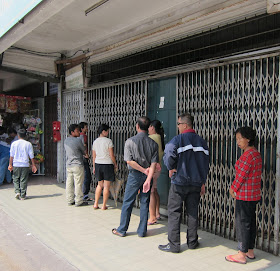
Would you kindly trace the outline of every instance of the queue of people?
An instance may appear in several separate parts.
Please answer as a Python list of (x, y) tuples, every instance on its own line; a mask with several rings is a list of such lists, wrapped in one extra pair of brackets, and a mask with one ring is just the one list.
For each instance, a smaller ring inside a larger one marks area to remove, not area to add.
[[(146, 116), (139, 117), (135, 126), (137, 134), (126, 140), (124, 150), (124, 159), (128, 167), (128, 175), (123, 202), (119, 226), (112, 229), (112, 233), (120, 237), (126, 236), (135, 199), (138, 194), (140, 199), (140, 220), (137, 232), (139, 237), (146, 237), (148, 226), (156, 224), (160, 218), (159, 206), (160, 202), (159, 195), (157, 191), (157, 180), (160, 174), (163, 161), (168, 170), (171, 181), (168, 202), (168, 244), (158, 246), (160, 251), (176, 253), (181, 252), (180, 231), (181, 216), (183, 212), (183, 203), (185, 203), (186, 211), (188, 217), (187, 244), (189, 249), (195, 249), (199, 246), (197, 228), (198, 230), (198, 208), (200, 199), (205, 193), (205, 187), (209, 166), (209, 151), (206, 141), (197, 134), (193, 128), (194, 118), (189, 114), (181, 114), (178, 119), (177, 126), (180, 133), (164, 146), (164, 132), (160, 120), (151, 121)], [(261, 155), (254, 146), (257, 133), (250, 127), (242, 127), (236, 130), (236, 140), (238, 147), (244, 151), (235, 166), (236, 174), (234, 181), (229, 191), (230, 195), (236, 200), (235, 218), (239, 253), (232, 255), (225, 256), (226, 261), (244, 264), (250, 259), (255, 259), (254, 248), (256, 233), (256, 206), (261, 197), (261, 185), (262, 163)], [(102, 210), (106, 210), (110, 185), (114, 181), (117, 168), (112, 141), (108, 138), (110, 126), (103, 124), (98, 129), (98, 138), (93, 142), (92, 149), (93, 171), (98, 181), (95, 193), (94, 209), (99, 209), (98, 202), (103, 189), (103, 199)], [(82, 157), (88, 157), (81, 141), (75, 140), (76, 148), (72, 143), (70, 147), (67, 147), (69, 139), (64, 142), (67, 155), (67, 174), (72, 173), (68, 169), (78, 155), (72, 151), (78, 149), (80, 159), (78, 164), (82, 166)], [(71, 190), (71, 197), (67, 196), (69, 205), (83, 206), (88, 204), (86, 201), (82, 202), (82, 189), (83, 171), (81, 168), (78, 175), (81, 181), (75, 181), (75, 173), (67, 177), (67, 181), (80, 187), (80, 191), (75, 194), (76, 198), (74, 202), (74, 190)], [(70, 137), (79, 137), (79, 127), (74, 125), (75, 136), (71, 125), (69, 129)]]
[[(199, 246), (197, 228), (198, 230), (198, 208), (200, 199), (205, 193), (205, 187), (209, 166), (209, 151), (206, 141), (197, 134), (193, 128), (194, 117), (189, 114), (181, 114), (178, 119), (177, 126), (180, 133), (165, 145), (164, 140), (164, 132), (160, 121), (156, 120), (152, 121), (145, 116), (139, 117), (135, 126), (137, 134), (126, 140), (124, 148), (124, 159), (127, 164), (129, 172), (126, 185), (119, 226), (112, 229), (112, 233), (120, 237), (125, 237), (130, 223), (131, 214), (136, 197), (139, 193), (140, 203), (140, 220), (137, 232), (139, 237), (146, 237), (148, 226), (156, 224), (160, 217), (159, 207), (160, 201), (157, 191), (157, 180), (160, 174), (163, 161), (168, 170), (171, 181), (168, 202), (168, 244), (158, 246), (160, 251), (176, 253), (181, 252), (180, 233), (181, 216), (183, 212), (183, 203), (185, 203), (188, 218), (187, 243), (189, 249), (195, 249)], [(236, 140), (238, 147), (244, 152), (235, 164), (236, 175), (229, 192), (236, 202), (235, 215), (235, 220), (238, 245), (238, 254), (225, 256), (225, 261), (246, 264), (248, 259), (255, 260), (254, 247), (257, 229), (256, 224), (256, 207), (261, 198), (261, 185), (262, 163), (261, 155), (255, 147), (256, 131), (249, 127), (241, 127), (236, 130)], [(68, 205), (87, 206), (89, 201), (94, 200), (89, 197), (91, 174), (89, 162), (87, 130), (88, 132), (88, 123), (83, 122), (79, 124), (71, 124), (68, 129), (69, 135), (64, 142), (66, 154), (66, 168), (67, 172), (66, 189), (66, 197)], [(0, 126), (0, 186), (4, 179), (11, 183), (11, 171), (15, 190), (15, 198), (25, 200), (31, 159), (33, 173), (36, 169), (33, 150), (31, 143), (25, 140), (27, 130), (21, 129), (17, 132), (10, 128), (7, 134)], [(95, 201), (93, 206), (95, 210), (99, 209), (99, 200), (103, 189), (103, 203), (101, 209), (106, 211), (110, 187), (115, 178), (115, 173), (118, 168), (114, 152), (114, 145), (109, 136), (110, 127), (102, 123), (98, 128), (98, 138), (92, 143), (92, 154), (93, 172), (98, 182), (95, 192)]]

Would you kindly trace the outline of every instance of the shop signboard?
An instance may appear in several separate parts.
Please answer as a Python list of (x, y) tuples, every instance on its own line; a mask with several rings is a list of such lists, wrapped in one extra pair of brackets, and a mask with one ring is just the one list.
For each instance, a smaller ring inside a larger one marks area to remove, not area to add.
[(49, 83), (49, 88), (48, 95), (54, 95), (58, 93), (58, 84), (56, 83)]
[(82, 65), (78, 65), (70, 69), (65, 72), (66, 76), (65, 78), (66, 84), (66, 89), (75, 88), (82, 88), (83, 86), (83, 76)]

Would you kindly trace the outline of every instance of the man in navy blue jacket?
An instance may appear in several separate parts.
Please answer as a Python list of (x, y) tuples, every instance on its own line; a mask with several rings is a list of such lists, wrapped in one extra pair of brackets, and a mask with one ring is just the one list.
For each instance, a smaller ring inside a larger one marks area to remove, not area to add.
[(171, 185), (169, 193), (168, 206), (168, 239), (169, 243), (166, 245), (159, 245), (159, 249), (163, 251), (176, 253), (180, 252), (180, 230), (181, 216), (183, 209), (183, 202), (185, 202), (188, 219), (187, 242), (189, 249), (195, 249), (198, 245), (198, 237), (197, 233), (198, 221), (198, 209), (200, 198), (205, 192), (205, 184), (209, 168), (209, 151), (205, 140), (195, 133), (193, 129), (193, 117), (189, 114), (183, 114), (179, 116), (177, 125), (179, 130), (179, 135), (175, 136), (165, 147), (165, 151), (163, 159), (166, 166), (169, 171), (169, 176), (171, 179)]

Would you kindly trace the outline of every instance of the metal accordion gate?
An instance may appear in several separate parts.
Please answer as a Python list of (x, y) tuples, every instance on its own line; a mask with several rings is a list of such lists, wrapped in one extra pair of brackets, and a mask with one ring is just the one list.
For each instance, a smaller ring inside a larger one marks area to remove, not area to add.
[(252, 126), (257, 132), (257, 148), (261, 153), (263, 161), (262, 186), (262, 199), (257, 208), (257, 220), (258, 228), (256, 244), (259, 249), (279, 254), (279, 160), (279, 100), (279, 81), (280, 71), (278, 55), (274, 55), (223, 64), (179, 74), (177, 90), (178, 100), (178, 113), (189, 112), (195, 116), (194, 129), (208, 142), (210, 153), (210, 170), (207, 182), (207, 191), (200, 204), (200, 227), (205, 230), (230, 239), (235, 239), (234, 210), (234, 201), (229, 195), (229, 189), (235, 174), (234, 166), (241, 153), (237, 146), (234, 133), (237, 128), (243, 126)]
[(64, 91), (62, 97), (61, 105), (62, 109), (61, 120), (61, 142), (63, 151), (63, 155), (61, 158), (63, 159), (62, 163), (63, 167), (63, 173), (62, 175), (64, 180), (66, 181), (66, 155), (64, 147), (64, 141), (69, 134), (68, 129), (69, 125), (72, 124), (78, 124), (83, 118), (83, 103), (82, 105), (83, 90), (77, 90), (75, 91)]
[[(118, 170), (117, 177), (125, 180), (128, 173), (126, 164), (123, 159), (124, 143), (130, 137), (136, 134), (135, 124), (138, 117), (146, 114), (147, 81), (143, 80), (117, 84), (85, 90), (64, 92), (62, 98), (62, 106), (63, 110), (62, 119), (62, 136), (64, 140), (68, 134), (67, 127), (72, 123), (78, 123), (83, 120), (88, 123), (89, 132), (88, 136), (89, 148), (91, 148), (92, 142), (100, 135), (97, 135), (97, 129), (100, 124), (105, 123), (110, 126), (110, 132), (109, 136), (112, 140), (114, 145), (114, 151), (118, 166)], [(119, 200), (122, 201), (124, 190), (124, 185), (119, 195)], [(66, 174), (65, 161), (63, 161), (64, 165), (64, 180), (66, 180)], [(93, 188), (98, 184), (93, 175)], [(90, 149), (88, 154), (91, 154)], [(63, 158), (65, 160), (65, 154)]]

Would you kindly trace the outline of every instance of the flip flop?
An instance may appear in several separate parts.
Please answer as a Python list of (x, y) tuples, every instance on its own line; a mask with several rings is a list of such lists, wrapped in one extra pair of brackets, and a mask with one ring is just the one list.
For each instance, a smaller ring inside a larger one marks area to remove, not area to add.
[(84, 201), (93, 201), (93, 199), (88, 197), (89, 198), (84, 199)]
[(102, 206), (101, 210), (107, 210), (109, 208), (107, 207), (103, 208)]
[(122, 234), (118, 232), (116, 228), (113, 228), (112, 231), (113, 234), (118, 236), (121, 237), (125, 237), (125, 234)]
[(157, 224), (157, 221), (153, 222), (148, 222), (147, 225), (153, 225)]
[(97, 207), (93, 206), (94, 211), (95, 210), (100, 209), (97, 205)]
[(232, 262), (241, 264), (245, 264), (248, 262), (244, 261), (246, 262), (239, 261), (233, 258), (232, 255), (229, 255), (225, 257), (225, 260), (229, 262)]
[(252, 260), (256, 259), (255, 255), (254, 257), (249, 257), (247, 254), (246, 256), (247, 258), (251, 260)]

